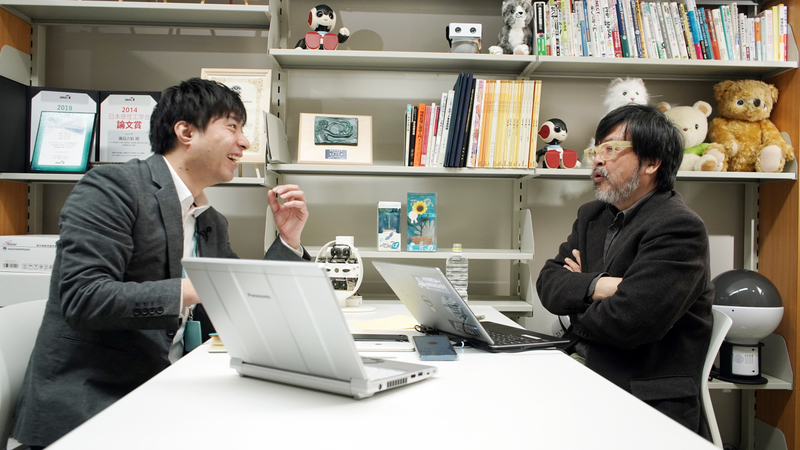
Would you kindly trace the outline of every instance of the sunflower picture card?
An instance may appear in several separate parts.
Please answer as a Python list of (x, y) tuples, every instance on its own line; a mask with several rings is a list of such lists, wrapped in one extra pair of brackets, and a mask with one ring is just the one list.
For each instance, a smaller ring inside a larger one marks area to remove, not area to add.
[(435, 227), (436, 225), (436, 193), (407, 193), (407, 234), (408, 238), (407, 251), (412, 252), (435, 252), (437, 249), (437, 244)]

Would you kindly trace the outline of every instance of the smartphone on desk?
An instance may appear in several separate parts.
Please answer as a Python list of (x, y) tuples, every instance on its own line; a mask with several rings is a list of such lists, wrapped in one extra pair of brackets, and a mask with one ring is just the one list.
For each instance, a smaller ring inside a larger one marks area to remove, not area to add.
[(375, 352), (396, 351), (414, 351), (414, 346), (409, 339), (409, 336), (404, 334), (366, 334), (356, 333), (352, 335), (356, 345), (357, 351)]
[(457, 354), (447, 337), (443, 335), (430, 335), (428, 336), (414, 336), (413, 339), (419, 355), (420, 360), (456, 360)]

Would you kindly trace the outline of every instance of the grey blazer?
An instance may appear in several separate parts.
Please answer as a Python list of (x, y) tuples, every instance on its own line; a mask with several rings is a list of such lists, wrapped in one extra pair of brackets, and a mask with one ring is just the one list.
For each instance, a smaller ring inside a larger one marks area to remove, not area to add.
[[(603, 258), (605, 235), (614, 220), (603, 202), (593, 201), (581, 207), (568, 240), (561, 245), (558, 256), (546, 262), (537, 281), (537, 290), (544, 307), (554, 314), (570, 316), (572, 325), (568, 335), (574, 343), (582, 342), (587, 366), (632, 394), (696, 432), (704, 434), (700, 399), (701, 373), (711, 334), (713, 285), (710, 279), (708, 236), (703, 221), (686, 206), (676, 191), (656, 193), (641, 206), (609, 248), (607, 259)], [(593, 279), (604, 272), (611, 276), (623, 278), (615, 295), (599, 301), (587, 299), (586, 294)], [(571, 257), (572, 249), (578, 249), (581, 255), (582, 273), (573, 273), (563, 268), (565, 257)]]
[[(45, 314), (28, 367), (17, 409), (13, 436), (28, 445), (47, 446), (169, 366), (168, 353), (179, 319), (183, 248), (183, 230), (180, 203), (167, 164), (162, 156), (155, 155), (143, 161), (134, 160), (125, 164), (103, 166), (90, 170), (75, 187), (65, 203), (60, 216), (60, 234)], [(197, 219), (198, 230), (205, 232), (198, 239), (198, 256), (236, 258), (229, 244), (226, 219), (212, 207)], [(264, 257), (269, 259), (302, 260), (277, 239)], [(207, 322), (203, 331), (211, 330)]]

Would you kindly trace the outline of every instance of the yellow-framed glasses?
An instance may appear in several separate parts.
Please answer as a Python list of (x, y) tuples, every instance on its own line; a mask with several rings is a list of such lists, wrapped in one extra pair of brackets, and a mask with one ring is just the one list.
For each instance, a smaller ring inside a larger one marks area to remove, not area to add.
[(593, 159), (598, 155), (605, 161), (609, 161), (618, 158), (619, 154), (624, 150), (632, 147), (632, 143), (629, 141), (607, 141), (586, 150), (586, 154)]

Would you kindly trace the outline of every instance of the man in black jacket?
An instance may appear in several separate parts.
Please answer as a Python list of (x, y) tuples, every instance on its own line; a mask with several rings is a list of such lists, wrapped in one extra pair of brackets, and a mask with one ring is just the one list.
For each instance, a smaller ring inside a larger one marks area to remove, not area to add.
[(546, 262), (537, 280), (537, 291), (545, 308), (557, 315), (569, 315), (572, 323), (567, 335), (572, 340), (568, 350), (588, 367), (690, 429), (707, 437), (701, 402), (701, 374), (711, 334), (713, 285), (710, 279), (708, 234), (703, 221), (687, 207), (673, 187), (682, 156), (682, 140), (676, 128), (661, 112), (649, 106), (629, 105), (610, 112), (598, 125), (595, 139), (599, 144), (593, 148), (592, 180), (595, 186), (597, 199), (581, 207), (568, 240), (561, 245), (558, 256)]

